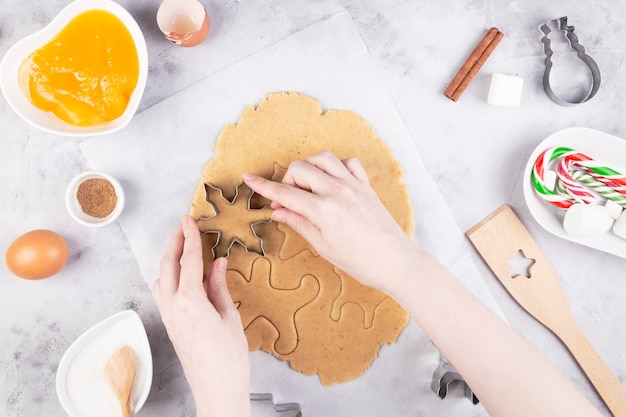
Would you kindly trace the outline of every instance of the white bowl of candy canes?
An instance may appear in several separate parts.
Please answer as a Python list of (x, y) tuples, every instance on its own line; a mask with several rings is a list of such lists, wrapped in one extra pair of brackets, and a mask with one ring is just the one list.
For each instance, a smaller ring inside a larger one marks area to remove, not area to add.
[(550, 135), (537, 146), (528, 159), (523, 176), (523, 192), (525, 201), (532, 216), (546, 230), (561, 238), (622, 257), (626, 259), (626, 210), (622, 209), (626, 206), (626, 140), (589, 128), (574, 127), (562, 130)]

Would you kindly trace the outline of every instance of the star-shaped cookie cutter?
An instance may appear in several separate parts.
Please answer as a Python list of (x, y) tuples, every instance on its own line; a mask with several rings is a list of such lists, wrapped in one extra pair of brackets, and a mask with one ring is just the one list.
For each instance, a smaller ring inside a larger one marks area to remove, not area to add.
[[(263, 239), (257, 235), (255, 228), (258, 224), (271, 222), (268, 215), (266, 220), (262, 220), (254, 221), (249, 224), (250, 231), (258, 243), (258, 245), (251, 245), (250, 242), (245, 242), (241, 237), (233, 236), (228, 243), (224, 243), (222, 239), (224, 232), (221, 230), (206, 230), (202, 233), (208, 233), (217, 234), (217, 242), (211, 249), (214, 260), (218, 256), (229, 256), (231, 248), (235, 243), (239, 243), (248, 253), (255, 253), (262, 256), (266, 256), (263, 245)], [(235, 196), (230, 200), (225, 197), (222, 188), (206, 182), (204, 186), (218, 192), (220, 196), (229, 206), (233, 206), (239, 196), (239, 188), (245, 184), (241, 182), (235, 186)], [(266, 206), (254, 210), (251, 206), (252, 199), (255, 193), (250, 189), (250, 194), (247, 199), (247, 210), (253, 212), (258, 211), (260, 212), (265, 210), (270, 211), (272, 209)], [(220, 212), (213, 201), (210, 200), (207, 191), (206, 199), (208, 204), (212, 206), (216, 213), (213, 217), (197, 219), (197, 221), (208, 221), (218, 216)], [(226, 244), (225, 254), (223, 250)]]
[[(556, 103), (563, 106), (574, 106), (588, 101), (595, 96), (600, 86), (601, 80), (601, 76), (599, 68), (596, 62), (590, 56), (585, 53), (585, 48), (579, 43), (578, 38), (574, 33), (575, 27), (567, 24), (567, 17), (565, 16), (547, 22), (540, 26), (540, 31), (544, 34), (540, 41), (544, 44), (545, 62), (545, 69), (543, 77), (543, 86), (546, 93), (551, 100)], [(553, 30), (549, 26), (555, 23), (560, 31), (564, 31), (571, 48), (575, 50), (578, 58), (582, 60), (588, 67), (591, 72), (591, 88), (587, 95), (577, 102), (566, 101), (555, 94), (550, 83), (550, 73), (553, 65), (552, 60), (553, 51), (551, 48), (551, 42), (547, 35)]]

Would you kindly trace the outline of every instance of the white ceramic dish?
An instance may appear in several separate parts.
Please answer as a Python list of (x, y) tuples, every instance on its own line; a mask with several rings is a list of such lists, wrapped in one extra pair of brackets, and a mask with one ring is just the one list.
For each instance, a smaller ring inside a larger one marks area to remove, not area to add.
[[(135, 114), (144, 91), (147, 78), (148, 66), (148, 56), (145, 40), (139, 26), (130, 14), (121, 6), (111, 0), (75, 0), (67, 5), (48, 25), (39, 31), (24, 38), (13, 45), (6, 53), (0, 63), (0, 86), (9, 105), (20, 117), (30, 124), (44, 131), (55, 134), (67, 136), (92, 136), (110, 133), (118, 130), (127, 125)], [(139, 76), (137, 84), (124, 113), (118, 118), (110, 122), (98, 125), (81, 127), (67, 123), (48, 112), (42, 111), (33, 105), (19, 87), (18, 76), (20, 66), (24, 59), (32, 52), (45, 44), (62, 29), (77, 15), (85, 11), (94, 9), (107, 11), (118, 17), (128, 29), (135, 43), (139, 61)]]
[(133, 400), (132, 407), (136, 414), (144, 404), (151, 389), (153, 372), (152, 357), (150, 346), (144, 326), (138, 314), (132, 310), (125, 310), (110, 317), (94, 325), (77, 338), (64, 354), (58, 366), (56, 377), (56, 393), (59, 400), (64, 409), (70, 417), (89, 417), (80, 412), (72, 400), (68, 388), (67, 376), (71, 366), (77, 355), (99, 336), (121, 321), (130, 321), (138, 339), (133, 347), (137, 358), (137, 371), (135, 391), (132, 396)]
[[(90, 227), (97, 227), (104, 226), (111, 223), (117, 219), (123, 210), (125, 203), (125, 195), (122, 186), (116, 179), (111, 176), (101, 172), (89, 171), (80, 174), (72, 179), (67, 188), (65, 197), (67, 209), (72, 218), (81, 224)], [(101, 218), (96, 217), (86, 214), (82, 209), (77, 197), (78, 188), (82, 182), (91, 179), (98, 179), (96, 178), (104, 179), (108, 181), (112, 184), (117, 196), (117, 203), (115, 209), (107, 217)]]
[(581, 152), (592, 158), (603, 162), (622, 173), (626, 173), (626, 140), (592, 129), (575, 127), (562, 130), (551, 135), (539, 144), (530, 156), (525, 167), (523, 179), (523, 192), (525, 201), (533, 217), (544, 229), (557, 236), (570, 241), (625, 258), (626, 258), (626, 240), (619, 237), (611, 231), (592, 237), (580, 237), (567, 234), (563, 229), (562, 222), (565, 211), (557, 208), (543, 200), (533, 189), (530, 178), (534, 163), (539, 155), (548, 148), (559, 146), (565, 146)]

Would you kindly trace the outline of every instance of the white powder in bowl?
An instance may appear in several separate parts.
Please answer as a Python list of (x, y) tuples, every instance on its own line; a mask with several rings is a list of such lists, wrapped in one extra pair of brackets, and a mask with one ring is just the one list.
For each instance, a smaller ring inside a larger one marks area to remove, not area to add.
[(140, 336), (136, 324), (132, 319), (128, 318), (117, 321), (94, 338), (79, 351), (69, 365), (66, 380), (67, 393), (75, 407), (84, 417), (122, 417), (121, 408), (118, 400), (105, 378), (104, 373), (105, 364), (114, 353), (126, 344), (135, 351), (137, 371), (131, 401), (133, 408), (137, 403), (146, 383), (146, 372), (147, 361), (145, 354), (144, 342)]

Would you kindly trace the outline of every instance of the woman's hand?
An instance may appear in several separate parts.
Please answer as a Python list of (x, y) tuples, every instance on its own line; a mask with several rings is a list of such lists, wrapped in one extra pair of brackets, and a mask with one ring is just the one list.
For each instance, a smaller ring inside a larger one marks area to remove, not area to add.
[[(300, 161), (292, 163), (281, 184), (248, 174), (243, 178), (254, 191), (273, 201), (273, 220), (285, 223), (297, 231), (324, 257), (365, 284), (374, 286), (388, 293), (405, 308), (425, 333), (455, 366), (475, 392), (491, 416), (600, 416), (566, 378), (511, 328), (481, 303), (432, 255), (427, 254), (412, 244), (395, 222), (375, 194), (360, 163), (355, 158), (342, 161), (327, 151)], [(522, 391), (529, 393), (522, 398), (518, 394)], [(442, 296), (449, 302), (441, 303)]]
[(271, 200), (273, 209), (272, 220), (287, 224), (308, 241), (319, 254), (341, 269), (366, 284), (385, 290), (388, 276), (393, 273), (394, 260), (410, 255), (406, 252), (415, 248), (384, 206), (370, 185), (367, 174), (358, 160), (354, 158), (341, 161), (328, 150), (299, 161), (292, 162), (280, 184), (251, 174), (246, 174), (243, 179), (252, 190)]
[(234, 417), (249, 416), (251, 412), (249, 399), (250, 371), (248, 349), (239, 314), (233, 303), (226, 284), (226, 259), (222, 258), (215, 260), (205, 283), (203, 272), (202, 250), (200, 234), (195, 222), (187, 215), (181, 221), (182, 225), (172, 238), (161, 263), (159, 279), (153, 284), (156, 303), (169, 336), (180, 360), (194, 397), (198, 417)]

